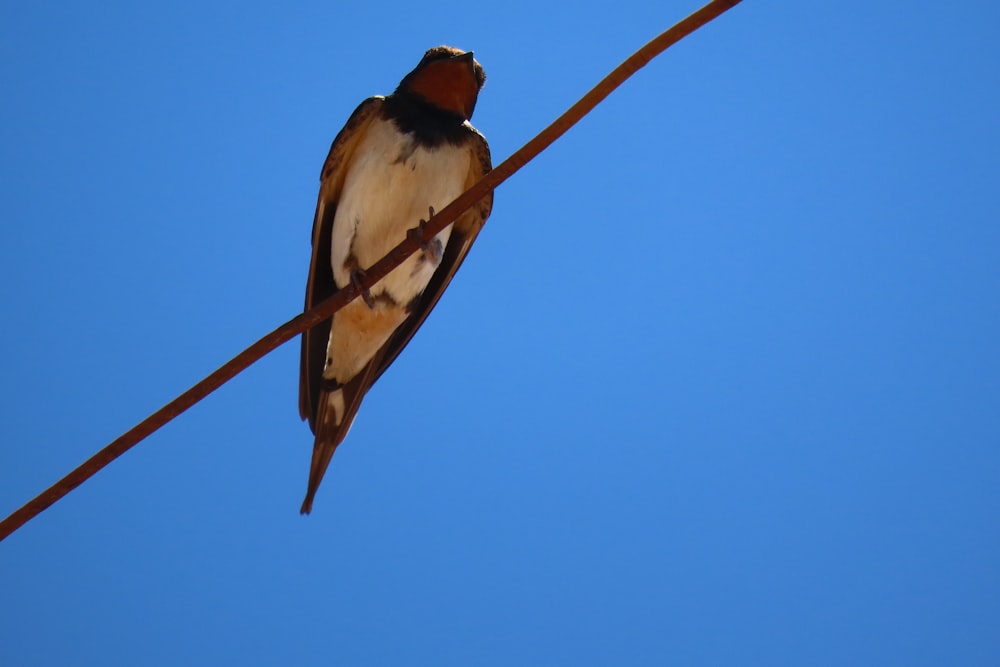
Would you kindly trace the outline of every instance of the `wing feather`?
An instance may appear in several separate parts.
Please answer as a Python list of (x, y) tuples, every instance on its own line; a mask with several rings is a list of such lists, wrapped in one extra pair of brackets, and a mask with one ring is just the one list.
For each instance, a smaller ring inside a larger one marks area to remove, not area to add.
[[(312, 250), (305, 299), (305, 309), (311, 308), (336, 292), (331, 263), (331, 246), (333, 222), (344, 183), (347, 164), (370, 122), (379, 116), (384, 97), (376, 96), (367, 99), (358, 106), (333, 142), (320, 175), (321, 183), (312, 233)], [(299, 408), (301, 418), (308, 421), (314, 433), (319, 399), (322, 388), (322, 375), (330, 329), (329, 320), (303, 333), (301, 344)]]

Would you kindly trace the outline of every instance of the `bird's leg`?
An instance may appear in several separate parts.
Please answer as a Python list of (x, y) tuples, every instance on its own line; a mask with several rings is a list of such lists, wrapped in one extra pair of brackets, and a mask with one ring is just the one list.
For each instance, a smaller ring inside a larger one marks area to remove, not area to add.
[(370, 309), (374, 309), (374, 301), (369, 289), (365, 288), (362, 283), (366, 276), (365, 272), (359, 268), (355, 268), (350, 271), (350, 281), (352, 285), (358, 292), (365, 303)]
[(417, 242), (421, 250), (428, 254), (434, 263), (436, 264), (441, 261), (442, 249), (441, 245), (435, 237), (428, 241), (423, 240), (427, 221), (435, 215), (434, 207), (430, 206), (427, 220), (421, 219), (415, 228), (407, 230), (407, 236)]

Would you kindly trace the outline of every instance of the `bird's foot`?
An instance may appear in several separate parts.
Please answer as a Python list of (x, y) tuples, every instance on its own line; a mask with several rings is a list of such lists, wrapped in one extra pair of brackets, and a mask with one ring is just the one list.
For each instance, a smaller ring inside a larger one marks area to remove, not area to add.
[(407, 231), (407, 236), (416, 242), (422, 251), (424, 251), (435, 264), (440, 262), (442, 254), (442, 245), (435, 237), (427, 241), (424, 238), (427, 221), (435, 215), (434, 207), (430, 206), (427, 220), (421, 219), (415, 228), (412, 228)]
[(352, 285), (358, 292), (365, 303), (370, 309), (374, 309), (374, 301), (369, 289), (365, 288), (362, 283), (366, 276), (365, 272), (361, 268), (351, 270), (350, 275), (350, 281)]

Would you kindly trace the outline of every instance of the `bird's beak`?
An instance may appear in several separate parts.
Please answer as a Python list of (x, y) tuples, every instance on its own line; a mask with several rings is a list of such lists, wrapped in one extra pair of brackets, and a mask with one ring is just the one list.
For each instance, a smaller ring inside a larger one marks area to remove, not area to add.
[(461, 62), (462, 61), (467, 62), (470, 68), (474, 69), (474, 54), (472, 51), (468, 51), (459, 55), (453, 56), (452, 60)]

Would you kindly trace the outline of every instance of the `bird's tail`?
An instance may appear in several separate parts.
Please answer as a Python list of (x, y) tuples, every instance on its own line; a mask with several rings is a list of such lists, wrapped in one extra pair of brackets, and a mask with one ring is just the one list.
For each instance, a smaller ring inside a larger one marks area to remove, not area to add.
[(345, 389), (342, 387), (322, 392), (318, 403), (315, 424), (315, 439), (306, 496), (300, 510), (300, 514), (309, 514), (316, 493), (336, 449), (346, 436), (354, 416), (353, 411), (349, 419), (345, 413)]
[(348, 434), (365, 394), (377, 377), (378, 364), (372, 362), (357, 376), (345, 384), (323, 390), (319, 398), (314, 426), (315, 440), (306, 496), (300, 509), (300, 514), (309, 514), (312, 508), (313, 500), (336, 449)]

